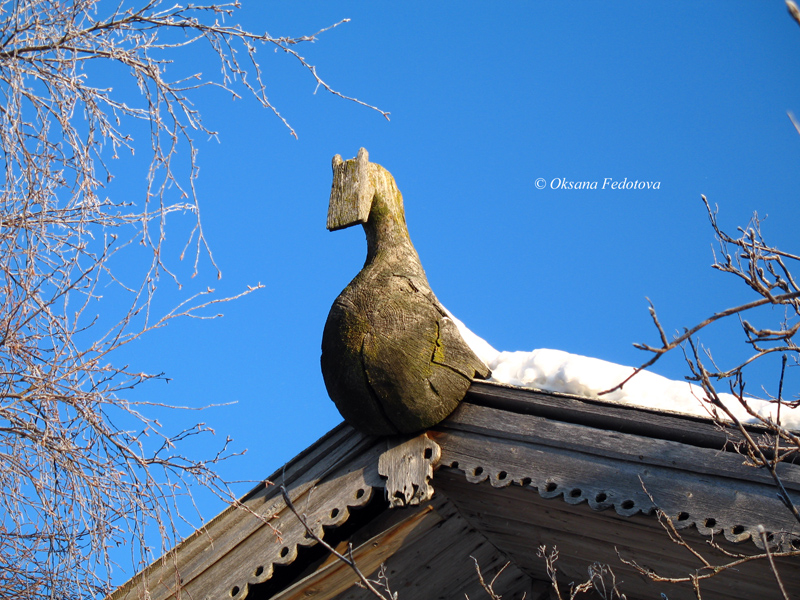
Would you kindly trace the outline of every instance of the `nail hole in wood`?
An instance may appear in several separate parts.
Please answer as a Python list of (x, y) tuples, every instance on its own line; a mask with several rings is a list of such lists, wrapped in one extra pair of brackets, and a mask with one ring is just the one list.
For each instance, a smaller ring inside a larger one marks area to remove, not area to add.
[(505, 480), (507, 476), (507, 472), (505, 471), (500, 471), (497, 476), (498, 480)]
[(574, 488), (576, 489), (572, 489), (569, 494), (571, 497), (575, 498), (580, 496), (582, 492), (579, 488)]
[(596, 502), (601, 503), (606, 501), (607, 497), (606, 493), (602, 492), (601, 492), (596, 495), (595, 500)]
[(558, 486), (555, 482), (548, 482), (545, 487), (546, 492), (552, 492), (556, 490)]
[(705, 527), (709, 528), (713, 528), (716, 524), (716, 520), (712, 518), (707, 518), (705, 521)]
[(634, 507), (635, 503), (631, 500), (629, 499), (627, 500), (626, 500), (621, 503), (621, 507), (626, 510), (629, 510)]
[(335, 518), (337, 517), (339, 513), (339, 509), (337, 508), (333, 508), (330, 514), (331, 518)]
[(358, 499), (362, 498), (364, 496), (365, 492), (365, 490), (364, 489), (360, 489), (356, 491), (355, 497)]
[(732, 532), (734, 535), (738, 535), (744, 532), (745, 528), (741, 525), (737, 525), (732, 528)]
[(680, 512), (677, 517), (677, 520), (680, 521), (685, 521), (689, 519), (689, 514), (685, 512)]
[(285, 557), (289, 554), (289, 548), (287, 547), (283, 547), (280, 552), (280, 557), (284, 558)]
[(230, 594), (233, 598), (234, 597), (239, 594), (240, 588), (237, 586), (235, 586), (231, 589)]
[(255, 571), (254, 574), (254, 576), (259, 577), (257, 576), (263, 575), (262, 574), (264, 570), (263, 566), (258, 566)]
[(432, 456), (433, 452), (431, 448), (426, 448), (424, 452), (424, 455), (425, 459), (430, 459)]
[(474, 471), (474, 475), (477, 476), (481, 475), (483, 472), (483, 468), (481, 467), (476, 467)]

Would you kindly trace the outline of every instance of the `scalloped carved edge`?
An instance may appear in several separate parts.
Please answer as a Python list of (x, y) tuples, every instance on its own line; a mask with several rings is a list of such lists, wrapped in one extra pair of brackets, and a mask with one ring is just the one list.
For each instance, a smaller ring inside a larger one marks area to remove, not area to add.
[[(461, 458), (442, 461), (438, 467), (449, 467), (462, 471), (467, 481), (476, 484), (488, 481), (494, 488), (504, 488), (514, 484), (536, 490), (543, 499), (554, 499), (560, 497), (568, 504), (577, 505), (586, 502), (595, 511), (614, 509), (617, 514), (628, 517), (641, 513), (645, 515), (655, 515), (659, 509), (646, 492), (621, 494), (610, 486), (604, 487), (574, 484), (559, 476), (542, 477), (531, 474), (502, 469), (488, 469), (477, 462), (468, 462)], [(705, 537), (723, 535), (729, 542), (740, 543), (750, 539), (760, 551), (765, 549), (758, 525), (748, 526), (737, 524), (720, 524), (716, 517), (693, 514), (683, 511), (666, 511), (662, 513), (670, 519), (678, 530), (693, 526)], [(767, 539), (771, 550), (800, 550), (800, 535), (784, 532), (767, 532)]]
[(462, 470), (468, 482), (477, 484), (488, 480), (494, 488), (503, 488), (515, 484), (536, 490), (541, 497), (548, 499), (561, 497), (569, 504), (575, 505), (586, 502), (595, 510), (604, 510), (613, 507), (618, 514), (628, 517), (640, 513), (649, 515), (655, 513), (656, 507), (644, 492), (636, 497), (625, 496), (609, 488), (589, 489), (590, 486), (581, 486), (571, 485), (559, 476), (551, 476), (544, 478), (506, 470), (489, 470), (478, 464), (465, 465), (463, 460), (459, 461), (454, 459), (441, 465)]
[[(305, 518), (308, 525), (315, 535), (322, 537), (326, 528), (339, 527), (349, 519), (351, 509), (365, 506), (372, 498), (375, 491), (374, 482), (368, 482), (364, 477), (354, 485), (337, 480), (319, 482), (292, 499), (292, 503)], [(250, 576), (240, 584), (235, 585), (229, 590), (228, 597), (237, 600), (247, 598), (252, 586), (268, 581), (273, 576), (275, 565), (289, 565), (295, 561), (300, 547), (312, 546), (318, 542), (305, 532), (301, 537), (277, 543), (272, 547), (265, 547), (261, 560), (253, 562), (254, 566)], [(282, 530), (293, 528), (302, 529), (295, 516), (282, 501), (279, 510), (269, 523), (280, 541)], [(325, 501), (306, 512), (305, 507), (312, 504), (314, 496), (325, 498), (327, 490), (323, 489), (334, 485), (338, 488), (332, 500), (329, 495)], [(344, 478), (351, 479), (354, 473), (348, 473)]]

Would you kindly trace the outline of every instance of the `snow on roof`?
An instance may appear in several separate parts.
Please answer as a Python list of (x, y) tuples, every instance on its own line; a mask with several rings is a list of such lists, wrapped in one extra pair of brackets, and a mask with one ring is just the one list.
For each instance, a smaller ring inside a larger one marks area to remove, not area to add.
[[(570, 394), (612, 402), (709, 418), (709, 405), (702, 401), (705, 395), (702, 388), (685, 381), (675, 381), (648, 371), (642, 371), (625, 384), (622, 388), (601, 396), (600, 392), (614, 388), (634, 372), (634, 368), (620, 365), (602, 360), (550, 349), (537, 349), (530, 351), (497, 351), (487, 342), (468, 329), (462, 322), (447, 311), (458, 327), (463, 338), (492, 371), (491, 381), (517, 386)], [(749, 414), (732, 394), (720, 394), (720, 398), (742, 423), (758, 423), (757, 419)], [(758, 415), (775, 419), (777, 404), (766, 400), (747, 398), (748, 405)], [(781, 424), (788, 429), (800, 430), (800, 408), (792, 409), (783, 404), (780, 415)]]

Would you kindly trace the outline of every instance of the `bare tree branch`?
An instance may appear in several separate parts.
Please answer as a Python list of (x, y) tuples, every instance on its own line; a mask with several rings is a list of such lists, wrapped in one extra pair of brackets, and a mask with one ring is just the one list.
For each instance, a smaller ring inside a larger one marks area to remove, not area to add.
[(769, 544), (767, 534), (763, 527), (759, 525), (759, 531), (765, 551), (767, 557), (772, 571), (776, 579), (779, 588), (784, 599), (785, 600), (790, 600), (775, 564), (772, 553), (769, 548)]
[(793, 0), (786, 0), (787, 9), (794, 20), (800, 25), (800, 10), (796, 4)]
[[(799, 524), (800, 512), (793, 502), (778, 473), (779, 462), (797, 457), (800, 452), (800, 436), (782, 423), (782, 406), (796, 407), (800, 401), (784, 399), (784, 379), (789, 359), (797, 366), (800, 353), (795, 338), (800, 328), (800, 289), (790, 267), (800, 261), (799, 255), (774, 248), (763, 239), (761, 228), (762, 221), (756, 213), (747, 228), (738, 228), (739, 237), (730, 236), (718, 226), (716, 209), (712, 210), (704, 195), (703, 200), (719, 246), (713, 268), (737, 277), (759, 296), (757, 300), (720, 312), (669, 340), (651, 303), (650, 313), (661, 341), (661, 346), (635, 344), (641, 349), (654, 355), (639, 370), (652, 364), (666, 353), (680, 346), (684, 349), (684, 356), (692, 375), (686, 379), (699, 383), (703, 391), (702, 399), (718, 427), (736, 429), (742, 442), (737, 448), (746, 458), (746, 465), (767, 470), (775, 483), (778, 496)], [(632, 561), (622, 560), (656, 582), (691, 583), (697, 598), (701, 598), (701, 582), (746, 563), (759, 560), (768, 562), (783, 596), (788, 598), (773, 557), (800, 557), (799, 551), (772, 552), (766, 532), (760, 531), (765, 552), (755, 555), (733, 555), (714, 543), (709, 543), (733, 559), (723, 564), (715, 565), (684, 540), (669, 517), (658, 509), (658, 518), (673, 542), (685, 548), (699, 562), (699, 567), (683, 577), (665, 577)], [(703, 327), (737, 314), (745, 342), (755, 353), (731, 368), (723, 369), (717, 366), (708, 350), (703, 348), (693, 337)], [(771, 417), (753, 410), (753, 398), (745, 395), (745, 369), (760, 359), (775, 353), (782, 354), (777, 396), (768, 399), (776, 405)], [(768, 305), (784, 307), (783, 318), (776, 326), (756, 327), (743, 317), (759, 307)], [(766, 433), (756, 437), (746, 426), (733, 408), (742, 408), (745, 415), (765, 428)], [(714, 383), (727, 380), (730, 396), (723, 400)]]
[(620, 384), (601, 393), (606, 394), (621, 388), (639, 372), (655, 364), (663, 355), (681, 346), (706, 327), (722, 319), (735, 315), (741, 315), (765, 305), (784, 306), (792, 314), (777, 328), (755, 328), (747, 320), (741, 319), (741, 326), (746, 335), (746, 342), (757, 352), (733, 368), (723, 371), (710, 372), (708, 376), (718, 379), (733, 377), (751, 363), (768, 354), (777, 352), (792, 354), (797, 362), (800, 351), (793, 338), (800, 329), (800, 322), (790, 323), (800, 315), (800, 289), (784, 259), (800, 262), (800, 256), (771, 247), (764, 242), (761, 232), (761, 220), (755, 214), (750, 226), (739, 229), (741, 236), (735, 239), (720, 229), (716, 218), (717, 212), (711, 208), (706, 197), (702, 197), (709, 219), (719, 244), (722, 260), (716, 258), (712, 268), (738, 276), (759, 295), (759, 299), (718, 312), (670, 340), (658, 318), (654, 306), (650, 302), (649, 311), (661, 341), (661, 346), (653, 346), (646, 344), (634, 344), (634, 346), (653, 355)]
[[(352, 554), (353, 549), (352, 544), (348, 544), (348, 552), (347, 556), (343, 555), (316, 534), (308, 524), (307, 519), (298, 512), (290, 498), (285, 486), (280, 486), (282, 496), (286, 505), (297, 518), (306, 531), (307, 535), (325, 548), (339, 560), (346, 565), (351, 568), (358, 578), (361, 585), (368, 590), (377, 598), (381, 600), (397, 600), (398, 595), (390, 591), (383, 567), (381, 569), (378, 582), (370, 580), (365, 576), (357, 565)], [(384, 588), (386, 595), (376, 588), (376, 582)]]

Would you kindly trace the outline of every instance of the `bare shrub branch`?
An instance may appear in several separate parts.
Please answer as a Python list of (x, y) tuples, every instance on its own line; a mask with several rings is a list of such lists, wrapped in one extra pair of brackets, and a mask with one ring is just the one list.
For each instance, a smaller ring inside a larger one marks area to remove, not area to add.
[[(486, 582), (480, 567), (478, 560), (474, 557), (470, 556), (474, 563), (474, 566), (481, 586), (491, 600), (501, 600), (503, 597), (496, 593), (493, 586), (499, 577), (511, 563), (507, 562), (504, 566), (499, 569), (490, 582)], [(524, 600), (527, 594), (523, 594), (522, 600)], [(465, 594), (466, 599), (469, 600), (469, 596)]]
[[(800, 325), (800, 288), (792, 271), (800, 260), (800, 256), (769, 245), (764, 239), (761, 229), (762, 221), (756, 213), (747, 227), (738, 229), (739, 234), (736, 238), (723, 231), (717, 222), (717, 213), (703, 196), (703, 201), (718, 244), (713, 268), (740, 278), (760, 299), (719, 312), (670, 340), (651, 303), (649, 310), (661, 340), (661, 345), (634, 344), (638, 348), (652, 354), (651, 358), (639, 367), (631, 376), (653, 364), (662, 356), (678, 347), (682, 348), (691, 374), (687, 379), (698, 383), (703, 391), (702, 401), (719, 427), (737, 429), (744, 442), (739, 450), (748, 457), (747, 465), (768, 470), (777, 485), (779, 497), (800, 524), (800, 512), (791, 500), (777, 473), (778, 463), (797, 456), (800, 451), (800, 435), (784, 426), (781, 417), (781, 406), (794, 407), (800, 406), (800, 397), (788, 401), (783, 397), (784, 377), (789, 360), (795, 366), (800, 365), (800, 352), (796, 340)], [(709, 350), (701, 346), (693, 337), (701, 329), (733, 315), (738, 317), (746, 346), (750, 348), (749, 357), (728, 368), (718, 367)], [(777, 397), (762, 399), (777, 405), (771, 416), (755, 410), (752, 405), (757, 398), (746, 394), (745, 369), (770, 354), (780, 354), (782, 358)], [(738, 404), (750, 420), (764, 426), (768, 433), (757, 438), (750, 433), (734, 412), (732, 404), (724, 401), (715, 387), (721, 381), (726, 382), (733, 404)], [(756, 327), (748, 320), (755, 309), (766, 305), (784, 308), (781, 321), (768, 327)], [(630, 378), (612, 389), (621, 388)]]
[[(586, 580), (578, 584), (571, 582), (568, 587), (566, 600), (574, 600), (580, 595), (589, 594), (593, 597), (598, 597), (604, 600), (626, 600), (625, 594), (621, 592), (619, 587), (622, 582), (617, 582), (615, 574), (609, 566), (595, 561), (588, 568), (588, 576)], [(537, 556), (545, 561), (546, 572), (554, 593), (558, 600), (565, 600), (558, 577), (557, 563), (559, 556), (558, 548), (554, 546), (549, 552), (546, 546), (542, 545), (537, 549)]]
[[(800, 352), (795, 339), (800, 327), (800, 289), (790, 267), (795, 266), (800, 256), (769, 245), (763, 238), (761, 228), (762, 221), (756, 213), (747, 227), (738, 229), (738, 237), (730, 236), (718, 226), (716, 209), (712, 210), (704, 195), (703, 200), (718, 243), (713, 268), (736, 276), (758, 295), (760, 299), (718, 313), (669, 341), (651, 303), (650, 313), (661, 340), (661, 346), (635, 345), (654, 355), (638, 371), (648, 366), (673, 349), (681, 347), (691, 374), (687, 379), (698, 383), (704, 389), (702, 398), (717, 426), (723, 429), (735, 428), (743, 442), (736, 447), (747, 458), (744, 464), (769, 471), (777, 489), (777, 495), (799, 524), (800, 515), (776, 470), (780, 462), (797, 457), (800, 450), (800, 436), (782, 424), (781, 407), (798, 407), (799, 399), (787, 401), (784, 397), (784, 379), (788, 362), (799, 363)], [(699, 563), (698, 567), (683, 577), (667, 577), (627, 559), (620, 559), (655, 582), (690, 583), (697, 598), (701, 598), (701, 582), (752, 561), (762, 561), (768, 564), (784, 597), (788, 598), (773, 557), (800, 557), (799, 551), (775, 552), (771, 550), (766, 532), (760, 532), (765, 552), (756, 555), (732, 554), (711, 540), (707, 543), (732, 559), (722, 564), (713, 564), (683, 538), (668, 515), (657, 509), (658, 519), (673, 542), (685, 548)], [(693, 337), (695, 333), (714, 322), (733, 315), (738, 316), (745, 343), (753, 352), (748, 358), (727, 369), (718, 367), (709, 350), (701, 346)], [(776, 405), (771, 417), (753, 409), (754, 397), (745, 395), (745, 369), (755, 362), (773, 353), (782, 354), (777, 396), (765, 399)], [(783, 307), (783, 318), (778, 324), (767, 327), (755, 327), (746, 318), (755, 308), (766, 305)], [(766, 433), (757, 436), (751, 433), (733, 410), (736, 403), (748, 417), (765, 428)], [(714, 384), (726, 380), (733, 403), (723, 400)]]
[[(717, 242), (712, 268), (739, 278), (757, 296), (754, 300), (716, 313), (699, 323), (670, 338), (658, 317), (654, 306), (648, 299), (649, 311), (660, 340), (660, 345), (633, 344), (651, 356), (626, 379), (604, 394), (620, 389), (638, 373), (654, 364), (667, 353), (681, 347), (691, 374), (686, 380), (697, 382), (703, 389), (702, 401), (719, 429), (737, 429), (743, 442), (736, 447), (746, 458), (745, 465), (769, 471), (777, 489), (777, 495), (799, 524), (800, 512), (788, 493), (777, 471), (779, 463), (788, 460), (796, 461), (800, 452), (800, 435), (782, 423), (782, 407), (800, 408), (800, 395), (788, 400), (784, 398), (784, 379), (789, 361), (800, 367), (800, 351), (796, 339), (800, 326), (800, 287), (794, 271), (800, 261), (800, 255), (780, 249), (767, 243), (762, 234), (762, 220), (756, 212), (747, 227), (738, 227), (736, 235), (729, 235), (719, 226), (716, 207), (712, 209), (706, 197), (701, 196)], [(664, 577), (631, 561), (619, 558), (656, 582), (691, 583), (697, 599), (702, 598), (700, 582), (748, 562), (766, 559), (784, 598), (788, 597), (773, 557), (800, 557), (799, 551), (774, 552), (770, 549), (767, 533), (760, 527), (764, 553), (756, 555), (732, 554), (710, 540), (709, 544), (733, 560), (716, 566), (684, 540), (670, 518), (658, 509), (658, 518), (673, 542), (685, 548), (699, 563), (699, 567), (684, 577)], [(718, 367), (709, 349), (702, 347), (694, 336), (704, 328), (721, 321), (727, 322), (736, 315), (748, 350), (747, 357), (728, 368)], [(761, 398), (745, 394), (747, 367), (772, 354), (782, 355), (777, 396)], [(764, 318), (756, 309), (766, 306), (782, 309), (783, 317), (768, 326), (755, 326), (748, 319)], [(750, 420), (765, 427), (766, 433), (758, 436), (752, 434), (734, 412), (734, 407), (741, 408)], [(800, 10), (794, 0), (786, 0), (787, 9), (793, 20), (800, 25)], [(773, 403), (776, 408), (771, 414), (753, 410), (754, 401)], [(724, 401), (714, 385), (725, 382), (733, 402)], [(800, 124), (789, 111), (788, 116), (796, 131), (800, 134)]]
[[(741, 325), (746, 337), (745, 342), (755, 351), (752, 355), (737, 365), (726, 370), (708, 371), (710, 378), (723, 379), (734, 377), (748, 365), (762, 357), (772, 353), (784, 353), (792, 356), (797, 364), (800, 352), (794, 338), (800, 328), (800, 289), (786, 261), (800, 261), (800, 257), (767, 245), (761, 234), (761, 219), (755, 214), (748, 228), (739, 228), (740, 237), (734, 238), (721, 230), (717, 222), (717, 209), (712, 210), (705, 196), (701, 196), (719, 246), (721, 261), (715, 253), (713, 268), (739, 277), (761, 297), (756, 300), (718, 312), (700, 323), (669, 339), (657, 316), (654, 306), (650, 302), (649, 311), (660, 338), (662, 345), (634, 344), (634, 346), (654, 355), (621, 383), (603, 394), (619, 389), (639, 372), (655, 364), (662, 356), (689, 341), (701, 330), (715, 322), (734, 315), (740, 316)], [(741, 316), (765, 305), (784, 306), (787, 311), (784, 321), (776, 328), (756, 328)], [(690, 380), (700, 381), (696, 373)]]

